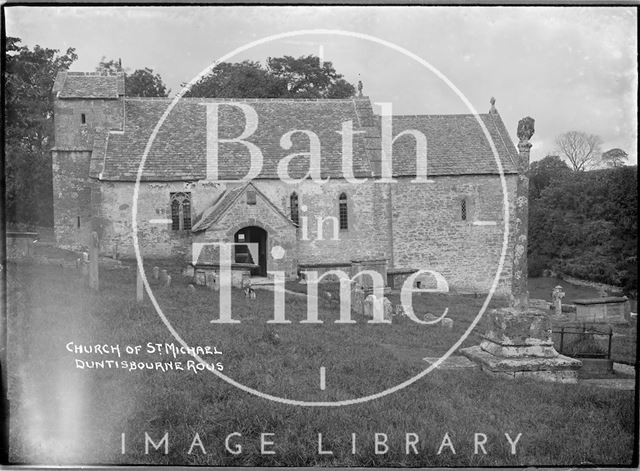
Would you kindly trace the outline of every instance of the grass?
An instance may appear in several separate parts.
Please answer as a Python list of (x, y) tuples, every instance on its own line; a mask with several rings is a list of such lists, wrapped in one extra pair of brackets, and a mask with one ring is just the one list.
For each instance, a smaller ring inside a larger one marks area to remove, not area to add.
[[(119, 344), (125, 360), (165, 361), (169, 358), (146, 353), (127, 355), (124, 347), (175, 341), (149, 303), (135, 304), (135, 270), (100, 271), (101, 292), (89, 292), (76, 270), (54, 266), (9, 264), (9, 387), (11, 426), (10, 458), (14, 462), (36, 464), (184, 464), (230, 466), (418, 466), (631, 465), (634, 443), (634, 393), (589, 387), (491, 379), (476, 369), (438, 370), (401, 391), (367, 403), (339, 408), (303, 408), (270, 402), (236, 389), (208, 372), (105, 369), (75, 369), (74, 359), (99, 360), (103, 355), (68, 353), (65, 344)], [(233, 317), (243, 322), (235, 325), (210, 324), (217, 315), (217, 293), (199, 288), (194, 295), (187, 288), (188, 281), (173, 272), (173, 287), (164, 290), (154, 282), (154, 291), (168, 319), (189, 345), (213, 345), (224, 354), (204, 357), (223, 364), (225, 374), (246, 385), (277, 396), (310, 401), (335, 401), (374, 393), (402, 382), (426, 368), (422, 357), (442, 354), (459, 338), (478, 311), (484, 299), (460, 296), (414, 296), (416, 312), (437, 314), (448, 306), (454, 329), (418, 326), (410, 321), (381, 326), (368, 324), (355, 314), (355, 325), (336, 325), (337, 303), (327, 299), (320, 300), (321, 325), (300, 325), (306, 305), (304, 297), (286, 296), (286, 314), (290, 325), (271, 325), (273, 293), (260, 290), (256, 300), (245, 299), (238, 290), (233, 292)], [(169, 432), (169, 454), (144, 450), (144, 431), (157, 440)], [(233, 432), (241, 433), (242, 454), (232, 455), (224, 450), (224, 437)], [(274, 433), (276, 455), (260, 454), (260, 433)], [(388, 433), (390, 449), (386, 455), (374, 454), (374, 433)], [(487, 455), (474, 454), (473, 440), (475, 432), (487, 434)], [(418, 455), (405, 454), (405, 433), (419, 434)], [(504, 434), (523, 434), (516, 455), (511, 455)], [(450, 436), (457, 453), (436, 453), (446, 432)], [(208, 454), (188, 451), (195, 433), (199, 434)], [(318, 432), (333, 455), (317, 454)], [(319, 389), (319, 367), (327, 368), (327, 389)], [(479, 332), (474, 331), (463, 345), (478, 344)], [(351, 433), (358, 433), (356, 454), (351, 451)], [(127, 436), (126, 454), (120, 452), (122, 432)], [(187, 362), (184, 355), (172, 360)]]

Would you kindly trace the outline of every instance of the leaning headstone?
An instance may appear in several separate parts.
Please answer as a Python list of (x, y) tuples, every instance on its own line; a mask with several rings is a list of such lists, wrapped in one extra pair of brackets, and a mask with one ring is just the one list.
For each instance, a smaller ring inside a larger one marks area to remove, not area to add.
[(558, 285), (552, 291), (552, 303), (554, 310), (554, 315), (562, 315), (562, 300), (565, 296), (565, 292), (563, 290), (562, 286)]
[(168, 288), (169, 287), (171, 286), (171, 275), (167, 275), (165, 280), (165, 284), (164, 286)]
[(159, 278), (160, 271), (159, 267), (155, 266), (154, 268), (153, 266), (153, 278), (156, 280), (160, 279)]

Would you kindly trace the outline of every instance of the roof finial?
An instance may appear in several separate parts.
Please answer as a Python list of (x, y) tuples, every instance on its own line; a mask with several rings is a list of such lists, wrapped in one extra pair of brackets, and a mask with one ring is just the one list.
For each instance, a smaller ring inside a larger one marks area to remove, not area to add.
[(363, 96), (362, 89), (363, 91), (363, 85), (361, 80), (358, 80), (358, 96), (361, 97)]
[(495, 97), (491, 97), (490, 99), (490, 103), (491, 107), (489, 111), (491, 113), (496, 113), (497, 111), (495, 107), (495, 103), (496, 101)]

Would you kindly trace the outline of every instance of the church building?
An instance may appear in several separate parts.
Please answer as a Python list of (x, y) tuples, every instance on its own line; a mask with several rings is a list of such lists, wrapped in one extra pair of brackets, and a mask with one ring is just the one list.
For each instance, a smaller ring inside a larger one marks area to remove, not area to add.
[[(380, 105), (363, 96), (346, 99), (234, 99), (182, 98), (174, 104), (172, 98), (141, 98), (124, 96), (124, 76), (62, 71), (54, 82), (55, 143), (52, 153), (55, 234), (59, 246), (78, 250), (89, 245), (91, 232), (98, 232), (101, 254), (133, 258), (132, 209), (136, 178), (140, 175), (136, 221), (140, 252), (145, 259), (180, 257), (190, 263), (194, 245), (216, 242), (247, 242), (247, 250), (235, 249), (233, 262), (253, 264), (253, 274), (267, 277), (268, 271), (282, 271), (293, 280), (304, 270), (347, 270), (354, 261), (384, 261), (389, 274), (404, 274), (420, 269), (438, 271), (457, 292), (488, 292), (498, 269), (505, 232), (502, 170), (511, 216), (514, 212), (518, 153), (492, 101), (490, 112), (479, 116), (498, 154), (500, 167), (482, 127), (474, 114), (385, 116)], [(511, 293), (511, 246), (509, 242), (497, 292)], [(151, 144), (142, 168), (141, 163), (147, 144)]]

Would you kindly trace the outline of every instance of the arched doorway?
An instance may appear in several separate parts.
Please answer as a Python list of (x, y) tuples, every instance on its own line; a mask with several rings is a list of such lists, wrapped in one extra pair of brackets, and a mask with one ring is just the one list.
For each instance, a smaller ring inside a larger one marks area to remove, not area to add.
[(237, 246), (235, 252), (235, 263), (252, 263), (259, 266), (252, 270), (251, 274), (255, 276), (267, 276), (267, 232), (262, 228), (255, 226), (248, 226), (237, 231), (234, 236), (234, 242), (238, 243), (257, 244), (257, 251), (255, 245)]

